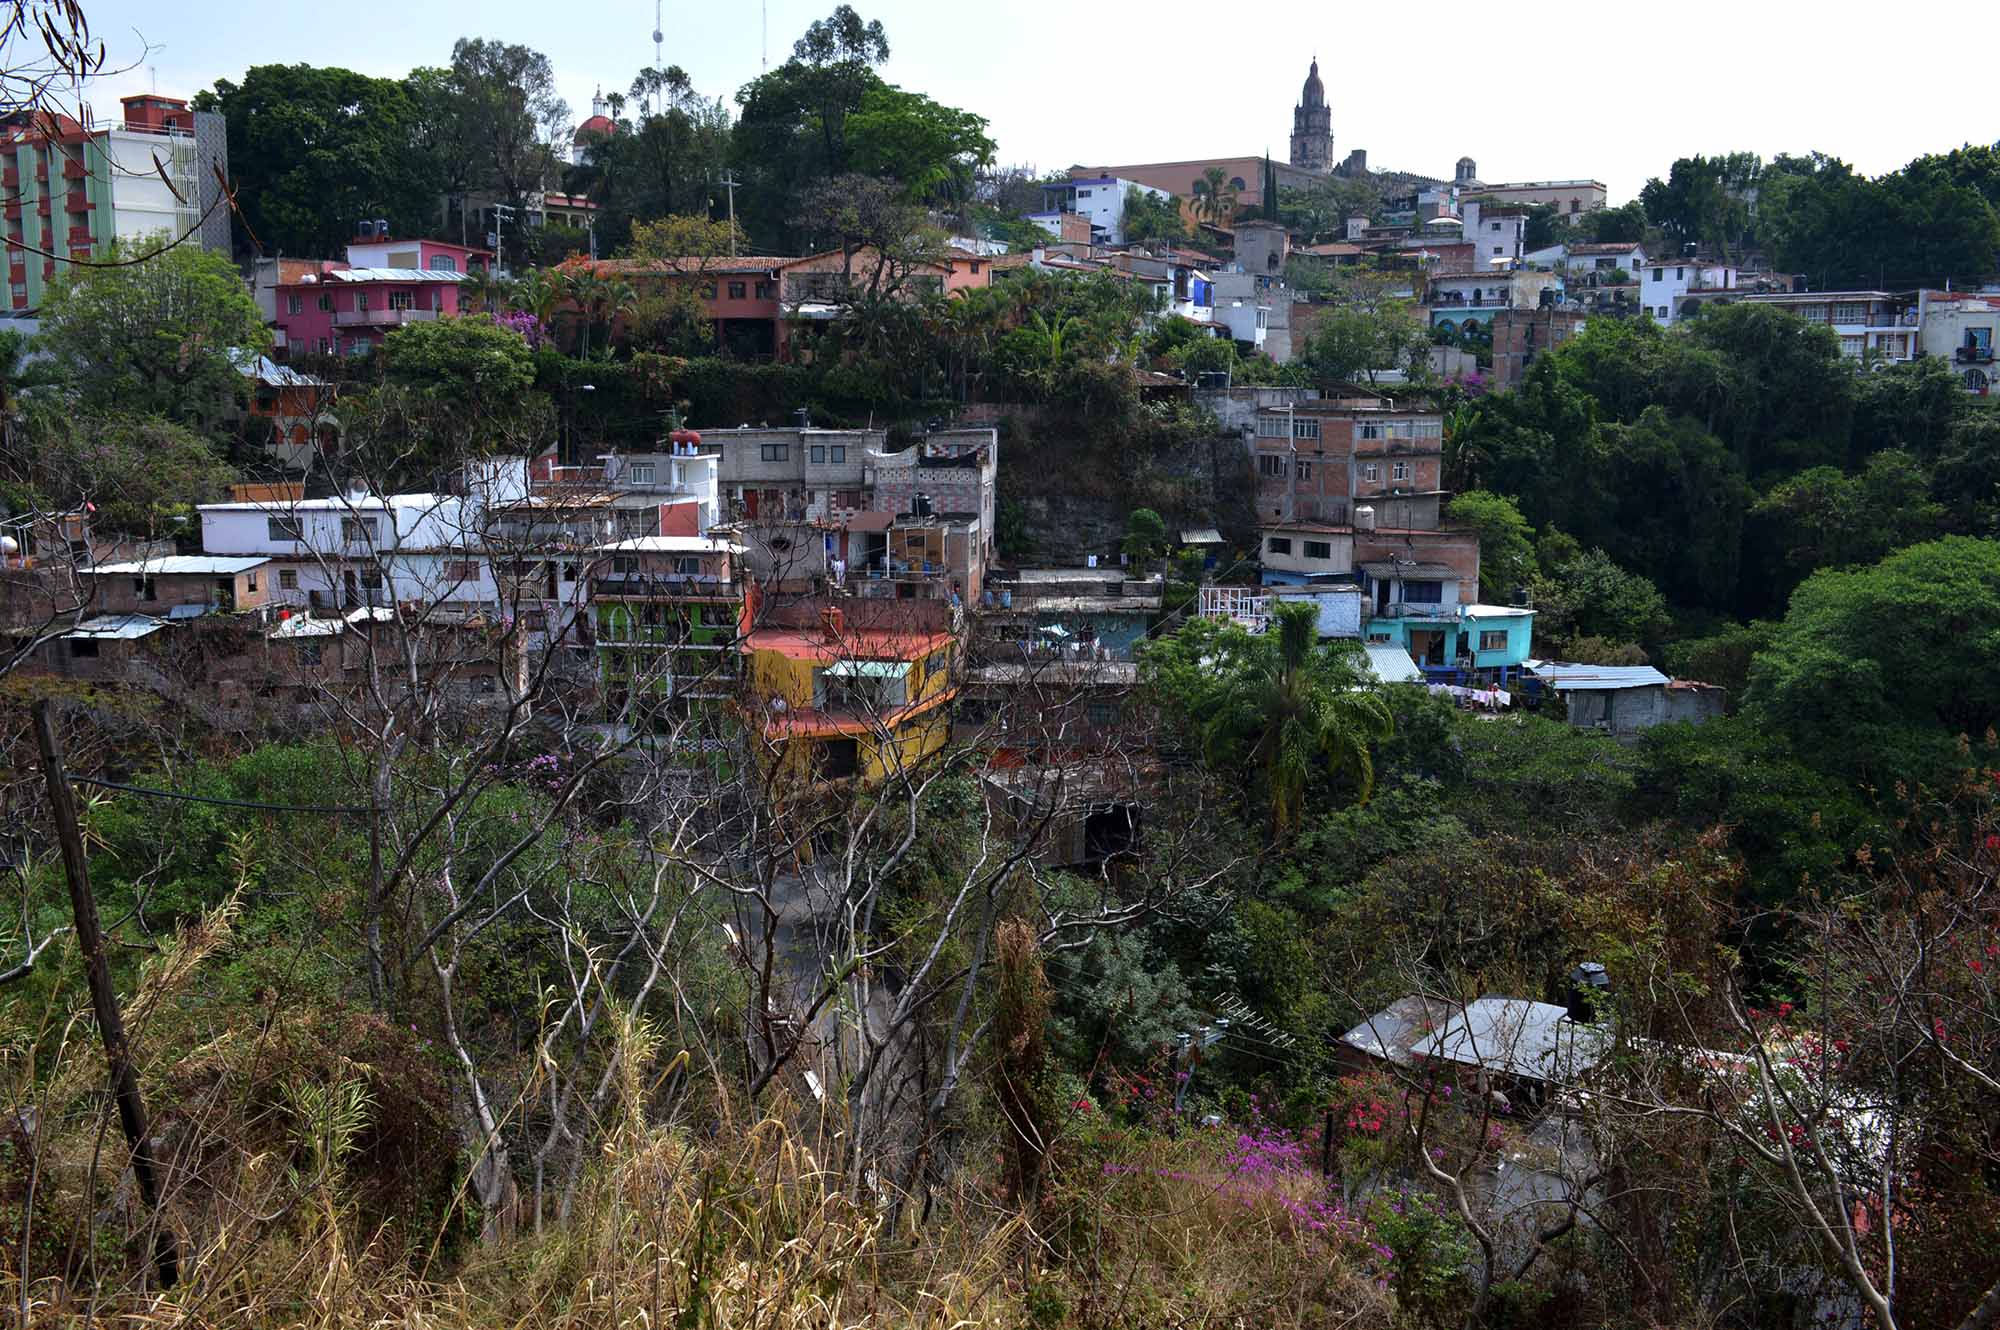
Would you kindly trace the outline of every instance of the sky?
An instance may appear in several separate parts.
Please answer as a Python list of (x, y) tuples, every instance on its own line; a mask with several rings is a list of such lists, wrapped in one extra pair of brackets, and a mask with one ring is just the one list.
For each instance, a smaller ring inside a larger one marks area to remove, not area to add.
[[(1344, 6), (1274, 0), (1239, 7), (1177, 0), (1101, 0), (1087, 7), (865, 0), (855, 7), (885, 25), (891, 49), (887, 80), (988, 117), (1001, 162), (1045, 169), (1287, 151), (1292, 109), (1316, 53), (1333, 113), (1336, 158), (1364, 147), (1372, 167), (1448, 177), (1458, 156), (1473, 156), (1483, 181), (1596, 178), (1622, 203), (1679, 156), (1732, 151), (1831, 153), (1874, 175), (2000, 129), (1964, 92), (1984, 77), (1939, 68), (1969, 10), (1923, 0), (1887, 7), (1830, 0), (1808, 7), (1791, 0), (1688, 0), (1672, 11), (1609, 0), (1586, 6), (1507, 7), (1450, 0)], [(528, 45), (549, 55), (577, 121), (588, 115), (593, 91), (623, 89), (653, 57), (654, 0), (606, 0), (584, 7), (515, 0), (385, 6), (298, 4), (291, 0), (211, 0), (164, 6), (127, 0), (84, 0), (94, 29), (123, 70), (85, 91), (100, 115), (131, 91), (185, 96), (260, 63), (316, 63), (398, 78), (419, 64), (446, 65), (454, 37), (480, 35)], [(664, 0), (664, 61), (684, 67), (703, 92), (728, 99), (833, 6), (832, 0), (767, 0), (764, 23), (754, 0)]]

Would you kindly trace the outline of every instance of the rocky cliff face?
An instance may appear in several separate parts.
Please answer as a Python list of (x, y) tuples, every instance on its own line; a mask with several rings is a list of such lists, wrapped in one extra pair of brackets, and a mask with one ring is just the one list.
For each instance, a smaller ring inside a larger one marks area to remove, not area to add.
[(1077, 438), (1046, 424), (1031, 437), (1002, 445), (1000, 483), (1002, 537), (1023, 536), (1019, 557), (1042, 563), (1081, 563), (1088, 554), (1115, 558), (1131, 510), (1144, 507), (1160, 512), (1171, 535), (1184, 528), (1215, 526), (1232, 542), (1251, 543), (1255, 536), (1248, 465), (1240, 438), (1229, 435), (1206, 436), (1155, 451), (1102, 440)]

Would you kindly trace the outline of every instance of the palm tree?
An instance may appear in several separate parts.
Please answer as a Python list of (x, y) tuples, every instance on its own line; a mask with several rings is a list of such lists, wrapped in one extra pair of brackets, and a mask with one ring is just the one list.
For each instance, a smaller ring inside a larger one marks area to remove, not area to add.
[(1197, 215), (1213, 224), (1219, 224), (1234, 216), (1238, 200), (1236, 190), (1227, 183), (1228, 179), (1224, 170), (1219, 167), (1209, 167), (1194, 185), (1195, 209)]
[(1224, 694), (1204, 728), (1203, 740), (1212, 758), (1238, 752), (1255, 772), (1269, 807), (1274, 841), (1296, 826), (1308, 784), (1323, 762), (1330, 774), (1350, 776), (1358, 786), (1360, 802), (1368, 799), (1373, 787), (1372, 744), (1387, 738), (1394, 728), (1389, 710), (1378, 694), (1356, 685), (1356, 678), (1318, 644), (1316, 610), (1310, 603), (1278, 606), (1274, 633), (1266, 636), (1262, 669), (1244, 676)]

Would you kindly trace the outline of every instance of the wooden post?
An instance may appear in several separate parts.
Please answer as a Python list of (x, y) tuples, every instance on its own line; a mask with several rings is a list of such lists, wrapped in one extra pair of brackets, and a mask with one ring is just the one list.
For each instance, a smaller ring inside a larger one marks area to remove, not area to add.
[(88, 878), (88, 866), (73, 796), (63, 769), (48, 699), (34, 705), (34, 725), (71, 899), (76, 935), (82, 952), (96, 1020), (104, 1048), (122, 1128), (131, 1150), (133, 1172), (142, 1201), (156, 1227), (153, 1257), (161, 1288), (171, 1288), (178, 1279), (178, 1244), (160, 1214), (159, 1168), (153, 1154), (145, 1111), (105, 953), (99, 917)]

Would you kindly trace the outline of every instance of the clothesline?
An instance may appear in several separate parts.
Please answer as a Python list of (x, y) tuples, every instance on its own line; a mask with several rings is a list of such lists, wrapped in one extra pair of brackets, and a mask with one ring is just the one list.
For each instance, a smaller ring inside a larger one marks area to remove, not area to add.
[(1434, 683), (1427, 686), (1432, 697), (1449, 697), (1455, 700), (1471, 702), (1476, 705), (1490, 709), (1503, 709), (1511, 706), (1512, 696), (1508, 691), (1498, 688), (1475, 688), (1448, 684)]

